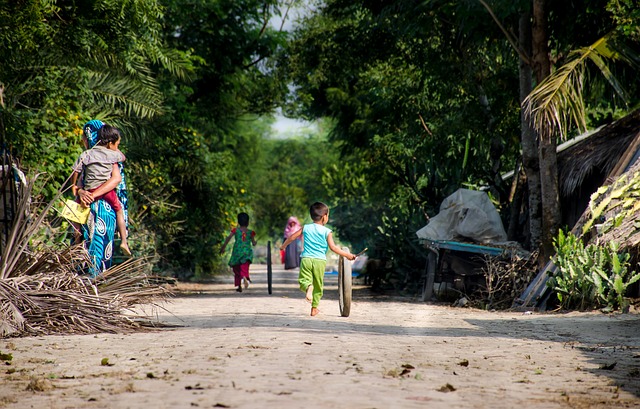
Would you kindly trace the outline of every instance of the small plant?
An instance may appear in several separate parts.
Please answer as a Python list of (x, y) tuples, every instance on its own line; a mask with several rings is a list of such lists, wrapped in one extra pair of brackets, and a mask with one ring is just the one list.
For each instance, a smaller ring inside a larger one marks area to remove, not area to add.
[(640, 279), (640, 274), (633, 271), (629, 272), (629, 253), (620, 253), (617, 243), (609, 242), (603, 245), (591, 244), (585, 246), (583, 242), (573, 234), (560, 231), (554, 243), (556, 254), (555, 262), (557, 270), (550, 278), (547, 285), (555, 291), (561, 308), (570, 309), (583, 309), (606, 306), (614, 309), (618, 308), (624, 309), (626, 305), (625, 295), (627, 287)]
[(572, 233), (566, 234), (561, 230), (554, 242), (556, 257), (555, 263), (558, 268), (556, 273), (552, 275), (547, 284), (555, 291), (561, 307), (567, 309), (585, 309), (593, 304), (594, 296), (592, 283), (587, 277), (594, 268), (604, 268), (595, 264), (601, 261), (588, 254), (581, 240)]
[(618, 245), (613, 242), (608, 242), (609, 251), (604, 255), (610, 263), (611, 269), (608, 273), (599, 269), (592, 272), (592, 278), (596, 291), (597, 296), (610, 307), (624, 309), (628, 303), (624, 297), (627, 288), (640, 279), (640, 274), (633, 271), (629, 273), (628, 268), (630, 255), (627, 253), (617, 253)]

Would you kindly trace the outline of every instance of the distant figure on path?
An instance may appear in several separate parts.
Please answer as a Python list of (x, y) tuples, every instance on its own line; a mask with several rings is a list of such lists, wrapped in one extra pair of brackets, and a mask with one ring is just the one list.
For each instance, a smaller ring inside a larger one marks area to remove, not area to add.
[[(284, 260), (283, 264), (285, 269), (291, 269), (298, 268), (300, 265), (301, 239), (296, 239), (287, 246), (284, 251)], [(294, 233), (302, 229), (302, 227), (299, 221), (295, 216), (291, 216), (288, 221), (284, 231), (284, 239), (285, 241)]]
[(326, 258), (327, 248), (330, 248), (333, 252), (350, 260), (354, 260), (357, 257), (349, 252), (341, 250), (333, 241), (332, 231), (325, 226), (329, 219), (329, 209), (327, 205), (321, 202), (316, 202), (310, 206), (310, 216), (314, 223), (304, 225), (302, 229), (297, 231), (289, 236), (282, 245), (280, 249), (283, 250), (291, 243), (302, 235), (304, 246), (301, 257), (299, 276), (298, 280), (301, 291), (305, 292), (307, 301), (311, 303), (311, 316), (315, 316), (319, 313), (318, 306), (323, 294), (323, 282), (326, 263)]
[(252, 245), (256, 246), (255, 232), (248, 229), (249, 221), (249, 215), (243, 212), (238, 214), (237, 219), (239, 227), (231, 229), (230, 233), (225, 240), (221, 249), (221, 254), (223, 254), (229, 242), (233, 236), (235, 239), (229, 263), (234, 273), (234, 283), (237, 292), (242, 292), (242, 284), (244, 284), (244, 289), (248, 288), (250, 282), (249, 267), (253, 260), (253, 252)]

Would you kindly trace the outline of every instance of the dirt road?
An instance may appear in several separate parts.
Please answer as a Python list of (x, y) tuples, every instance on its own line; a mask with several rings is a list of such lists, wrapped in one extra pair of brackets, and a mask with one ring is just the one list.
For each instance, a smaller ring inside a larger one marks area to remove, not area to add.
[(426, 304), (414, 300), (372, 296), (365, 287), (355, 286), (350, 318), (339, 317), (336, 276), (328, 276), (319, 316), (308, 317), (310, 308), (296, 284), (296, 272), (275, 271), (273, 295), (267, 294), (265, 266), (252, 266), (253, 285), (241, 294), (234, 291), (231, 276), (219, 284), (178, 286), (183, 292), (157, 314), (159, 320), (177, 327), (150, 332), (123, 335), (53, 336), (0, 340), (0, 352), (13, 354), (11, 365), (4, 365), (0, 374), (0, 407), (13, 408), (340, 408), (640, 408), (640, 316), (636, 310), (626, 315), (604, 315), (600, 313), (532, 314), (479, 311)]

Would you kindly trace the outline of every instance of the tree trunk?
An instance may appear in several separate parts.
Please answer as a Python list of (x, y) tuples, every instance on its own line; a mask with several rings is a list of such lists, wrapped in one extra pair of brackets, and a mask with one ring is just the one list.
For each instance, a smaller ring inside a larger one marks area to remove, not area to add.
[(557, 145), (554, 137), (548, 137), (546, 143), (539, 143), (541, 187), (542, 187), (542, 244), (540, 248), (540, 261), (543, 265), (554, 255), (553, 240), (556, 236), (560, 225), (560, 209), (558, 179), (557, 160)]
[[(539, 135), (539, 157), (542, 211), (542, 241), (539, 260), (543, 265), (553, 254), (553, 240), (560, 225), (560, 212), (558, 182), (556, 142), (555, 135)], [(534, 73), (538, 84), (549, 75), (551, 66), (549, 54), (545, 0), (533, 0), (532, 49)]]
[[(521, 111), (521, 138), (523, 162), (523, 167), (527, 178), (528, 192), (529, 232), (529, 241), (527, 247), (532, 250), (538, 248), (541, 242), (542, 232), (542, 216), (540, 172), (537, 137), (535, 132)], [(531, 16), (529, 12), (523, 12), (520, 17), (519, 24), (519, 42), (525, 55), (531, 56), (532, 33), (531, 22)], [(532, 69), (528, 62), (521, 58), (519, 65), (520, 91), (520, 102), (521, 104), (533, 89), (532, 82)]]
[(533, 0), (532, 44), (533, 67), (537, 83), (538, 84), (548, 76), (550, 75), (550, 71), (551, 65), (549, 55), (547, 28), (547, 21), (545, 7), (545, 0)]

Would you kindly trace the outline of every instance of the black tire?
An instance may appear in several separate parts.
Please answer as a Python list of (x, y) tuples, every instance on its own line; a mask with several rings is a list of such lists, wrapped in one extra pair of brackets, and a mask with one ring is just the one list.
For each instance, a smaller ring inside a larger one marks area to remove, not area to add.
[[(352, 274), (351, 263), (340, 255), (338, 266), (338, 280), (339, 302), (340, 314), (344, 317), (348, 317), (350, 313), (352, 294)], [(345, 251), (349, 251), (348, 248), (344, 248)]]
[(271, 249), (271, 243), (272, 242), (268, 241), (267, 250), (267, 272), (268, 290), (268, 294), (272, 294), (272, 270)]

